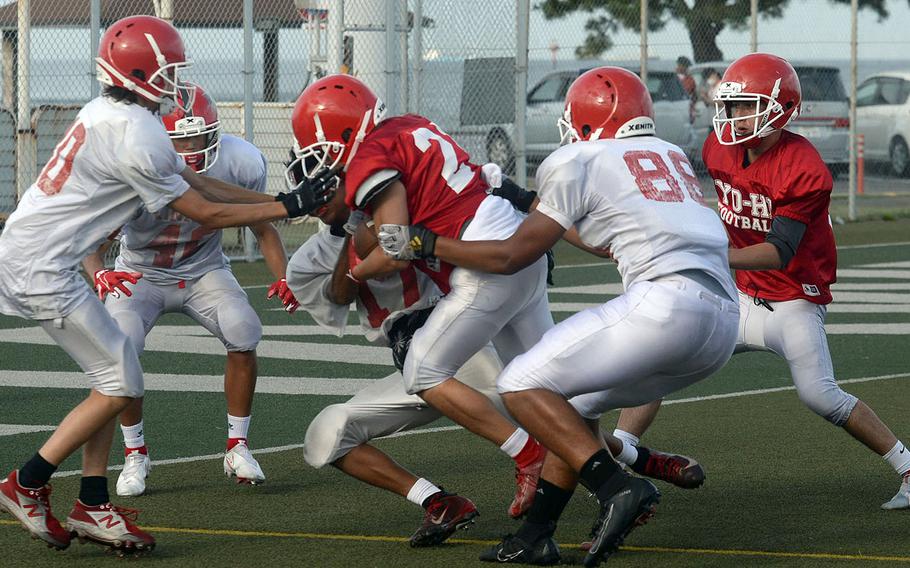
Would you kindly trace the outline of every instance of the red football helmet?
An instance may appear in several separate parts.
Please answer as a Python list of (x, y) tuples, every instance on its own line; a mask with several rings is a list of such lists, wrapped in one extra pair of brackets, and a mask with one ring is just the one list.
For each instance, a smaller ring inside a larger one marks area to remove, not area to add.
[(653, 135), (655, 130), (653, 104), (647, 88), (636, 74), (620, 67), (599, 67), (583, 73), (570, 86), (566, 94), (564, 116), (558, 120), (561, 143), (612, 138), (622, 138), (638, 135)]
[(287, 175), (290, 188), (296, 186), (292, 169), (301, 167), (306, 178), (312, 178), (325, 168), (334, 169), (340, 166), (346, 168), (364, 138), (385, 117), (385, 105), (363, 82), (349, 75), (337, 74), (324, 77), (307, 87), (298, 98), (292, 116), (292, 126), (295, 138), (294, 159), (288, 165)]
[[(766, 53), (754, 53), (739, 58), (728, 67), (715, 91), (714, 98), (716, 110), (713, 120), (714, 131), (719, 142), (724, 145), (733, 145), (743, 143), (748, 149), (757, 146), (762, 139), (783, 128), (800, 113), (801, 90), (798, 76), (793, 68), (785, 59)], [(754, 113), (734, 118), (732, 114), (732, 103), (755, 103)], [(735, 122), (754, 119), (754, 126), (748, 134), (737, 134), (734, 126)]]
[(124, 18), (112, 24), (100, 39), (99, 55), (96, 59), (98, 81), (106, 85), (121, 87), (134, 92), (146, 99), (163, 105), (162, 114), (170, 113), (170, 106), (176, 102), (179, 70), (191, 66), (191, 62), (187, 60), (182, 40), (176, 29), (166, 21), (152, 16), (141, 15)]
[(200, 136), (204, 136), (203, 148), (197, 150), (178, 152), (192, 169), (202, 174), (212, 167), (217, 160), (220, 143), (221, 126), (214, 100), (199, 86), (183, 82), (178, 88), (178, 109), (161, 117), (171, 140)]

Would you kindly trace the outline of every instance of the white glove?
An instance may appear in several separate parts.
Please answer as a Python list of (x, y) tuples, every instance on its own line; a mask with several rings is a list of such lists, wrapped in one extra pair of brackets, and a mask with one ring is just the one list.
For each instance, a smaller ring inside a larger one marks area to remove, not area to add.
[(488, 163), (481, 167), (483, 180), (484, 179), (491, 188), (497, 188), (501, 186), (502, 182), (502, 171), (499, 165), (495, 163)]
[(370, 219), (369, 215), (360, 210), (352, 210), (347, 221), (343, 227), (344, 231), (349, 235), (354, 236), (360, 224), (366, 220)]
[(387, 255), (397, 260), (414, 260), (432, 257), (435, 250), (437, 235), (425, 227), (418, 225), (413, 226), (389, 224), (382, 224), (378, 236), (379, 244)]

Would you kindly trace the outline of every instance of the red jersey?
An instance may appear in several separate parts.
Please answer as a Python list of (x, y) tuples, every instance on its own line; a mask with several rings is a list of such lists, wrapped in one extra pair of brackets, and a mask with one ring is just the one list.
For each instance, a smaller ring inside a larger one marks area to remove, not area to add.
[(817, 304), (831, 303), (830, 285), (836, 280), (836, 248), (828, 211), (833, 183), (831, 174), (812, 144), (803, 137), (785, 130), (776, 144), (747, 167), (742, 167), (746, 150), (742, 145), (722, 146), (713, 134), (708, 136), (703, 147), (703, 161), (712, 177), (718, 197), (719, 214), (725, 224), (731, 244), (735, 249), (765, 242), (774, 216), (784, 216), (805, 224), (806, 230), (795, 254), (784, 270), (752, 271), (736, 270), (737, 288), (744, 293), (773, 301), (804, 299)]
[[(442, 236), (457, 238), (465, 223), (473, 217), (481, 202), (486, 198), (488, 186), (481, 174), (481, 168), (469, 162), (469, 155), (446, 134), (426, 118), (414, 114), (387, 119), (380, 123), (365, 138), (345, 171), (346, 204), (353, 209), (363, 209), (371, 214), (369, 201), (375, 191), (385, 187), (389, 180), (399, 179), (406, 189), (408, 210), (411, 224), (420, 224)], [(420, 260), (416, 263), (419, 268), (428, 274), (446, 294), (449, 290), (448, 278), (454, 266), (444, 262)]]

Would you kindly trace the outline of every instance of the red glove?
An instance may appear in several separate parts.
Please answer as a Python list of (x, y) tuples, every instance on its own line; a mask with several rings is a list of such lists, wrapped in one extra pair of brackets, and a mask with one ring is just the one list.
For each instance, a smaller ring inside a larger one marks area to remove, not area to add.
[(125, 283), (136, 284), (138, 280), (142, 277), (142, 274), (137, 272), (124, 272), (105, 269), (102, 269), (95, 272), (94, 277), (94, 286), (100, 300), (104, 301), (106, 294), (112, 294), (115, 298), (119, 298), (121, 290), (128, 298), (132, 295)]
[(277, 295), (281, 300), (285, 308), (288, 313), (294, 313), (300, 304), (296, 299), (293, 293), (288, 286), (285, 278), (281, 278), (272, 284), (268, 290), (267, 299), (270, 299)]

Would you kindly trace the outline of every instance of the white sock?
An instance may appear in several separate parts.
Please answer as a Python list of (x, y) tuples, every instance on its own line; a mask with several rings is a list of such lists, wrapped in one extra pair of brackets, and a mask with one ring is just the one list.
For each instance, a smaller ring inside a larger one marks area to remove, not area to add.
[(902, 476), (910, 472), (910, 449), (909, 451), (899, 439), (894, 447), (882, 457), (895, 469), (898, 474)]
[(625, 431), (618, 428), (613, 430), (613, 436), (633, 446), (637, 447), (640, 441), (639, 437), (635, 436), (635, 435)]
[(121, 429), (124, 439), (124, 443), (127, 449), (134, 449), (143, 447), (145, 445), (144, 436), (144, 429), (143, 422), (141, 419), (140, 422), (132, 426), (127, 426), (121, 425)]
[(616, 458), (619, 461), (630, 466), (634, 464), (638, 457), (638, 451), (636, 447), (625, 440), (622, 440), (622, 449), (620, 453)]
[(423, 478), (419, 478), (414, 484), (408, 492), (407, 499), (411, 502), (422, 507), (424, 501), (432, 495), (441, 491), (441, 489), (429, 481)]
[(526, 445), (529, 439), (529, 434), (521, 428), (517, 428), (513, 433), (500, 447), (501, 450), (514, 459)]
[(251, 418), (251, 416), (241, 417), (236, 417), (229, 414), (227, 415), (228, 421), (228, 438), (241, 438), (246, 439)]

